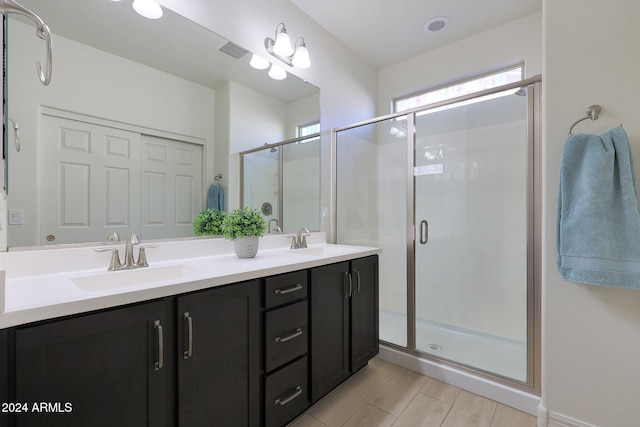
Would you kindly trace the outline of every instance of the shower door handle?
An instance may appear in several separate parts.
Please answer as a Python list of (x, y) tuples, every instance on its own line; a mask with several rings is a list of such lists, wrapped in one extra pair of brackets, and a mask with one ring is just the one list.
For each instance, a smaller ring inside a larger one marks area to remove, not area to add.
[(424, 245), (428, 242), (428, 238), (429, 230), (428, 221), (424, 220), (423, 219), (420, 223), (420, 243)]

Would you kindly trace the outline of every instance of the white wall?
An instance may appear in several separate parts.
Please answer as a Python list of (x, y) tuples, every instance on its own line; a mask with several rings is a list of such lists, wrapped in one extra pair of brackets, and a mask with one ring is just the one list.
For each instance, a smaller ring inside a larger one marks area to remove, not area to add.
[(562, 280), (557, 272), (554, 235), (557, 189), (562, 146), (570, 124), (584, 115), (587, 106), (599, 103), (603, 109), (599, 121), (579, 123), (576, 132), (600, 133), (622, 123), (628, 135), (637, 166), (640, 158), (640, 85), (637, 78), (640, 65), (640, 2), (617, 0), (604, 2), (597, 0), (544, 0), (544, 74), (543, 91), (544, 127), (543, 168), (544, 190), (543, 279), (542, 396), (539, 425), (563, 426), (586, 425), (613, 427), (637, 426), (640, 422), (640, 407), (638, 403), (640, 371), (640, 292), (570, 283)]
[(8, 105), (9, 115), (20, 123), (21, 149), (19, 154), (12, 143), (8, 144), (10, 160), (9, 207), (24, 210), (24, 225), (12, 226), (8, 242), (11, 246), (38, 245), (36, 209), (37, 132), (39, 105), (46, 106), (152, 129), (199, 138), (206, 141), (205, 154), (205, 169), (208, 181), (212, 179), (209, 175), (213, 169), (213, 154), (215, 99), (215, 91), (191, 82), (121, 58), (59, 36), (55, 37), (55, 65), (53, 77), (49, 87), (38, 84), (33, 58), (40, 58), (42, 54), (42, 41), (33, 35), (33, 27), (11, 20), (8, 59), (9, 100)]
[[(160, 4), (241, 45), (252, 52), (264, 52), (264, 37), (272, 37), (278, 24), (284, 21), (290, 34), (303, 36), (310, 53), (312, 66), (305, 70), (293, 70), (287, 67), (287, 71), (291, 72), (321, 89), (320, 99), (322, 140), (321, 151), (321, 169), (323, 177), (330, 176), (330, 129), (375, 117), (375, 103), (377, 88), (377, 73), (356, 56), (343, 44), (289, 1), (285, 0), (273, 0), (266, 2), (262, 0), (225, 1), (220, 0), (159, 0)], [(330, 208), (331, 191), (328, 179), (321, 179), (321, 207)], [(324, 231), (331, 232), (327, 226)]]

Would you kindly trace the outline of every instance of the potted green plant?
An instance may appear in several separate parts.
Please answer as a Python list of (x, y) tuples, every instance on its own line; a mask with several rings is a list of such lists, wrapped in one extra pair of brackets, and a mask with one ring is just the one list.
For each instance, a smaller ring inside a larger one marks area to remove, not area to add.
[(267, 225), (264, 219), (257, 209), (250, 207), (246, 207), (241, 209), (235, 209), (226, 215), (222, 223), (222, 231), (225, 238), (234, 242), (234, 251), (239, 258), (253, 258), (257, 254), (259, 243), (259, 237), (263, 236), (265, 230)]
[(196, 236), (220, 236), (223, 234), (222, 229), (222, 223), (226, 215), (226, 212), (213, 209), (204, 209), (192, 220), (192, 227), (193, 231)]

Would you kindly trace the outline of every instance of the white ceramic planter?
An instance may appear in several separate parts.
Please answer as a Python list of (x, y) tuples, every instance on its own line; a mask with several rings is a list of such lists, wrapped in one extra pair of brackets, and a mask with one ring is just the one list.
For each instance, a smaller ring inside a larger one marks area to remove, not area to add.
[(248, 236), (246, 237), (233, 240), (234, 250), (238, 258), (251, 258), (255, 257), (258, 251), (259, 243), (259, 236)]

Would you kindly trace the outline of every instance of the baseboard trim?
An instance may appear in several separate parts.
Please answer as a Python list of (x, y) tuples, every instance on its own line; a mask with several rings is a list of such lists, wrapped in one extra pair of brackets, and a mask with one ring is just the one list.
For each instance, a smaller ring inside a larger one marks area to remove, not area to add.
[(537, 417), (540, 401), (540, 397), (522, 390), (459, 370), (454, 367), (440, 364), (435, 361), (409, 354), (381, 344), (379, 356), (382, 359), (436, 379), (496, 401), (530, 414)]
[(594, 425), (580, 421), (564, 415), (558, 413), (550, 412), (544, 407), (541, 404), (538, 408), (538, 427), (596, 427)]

